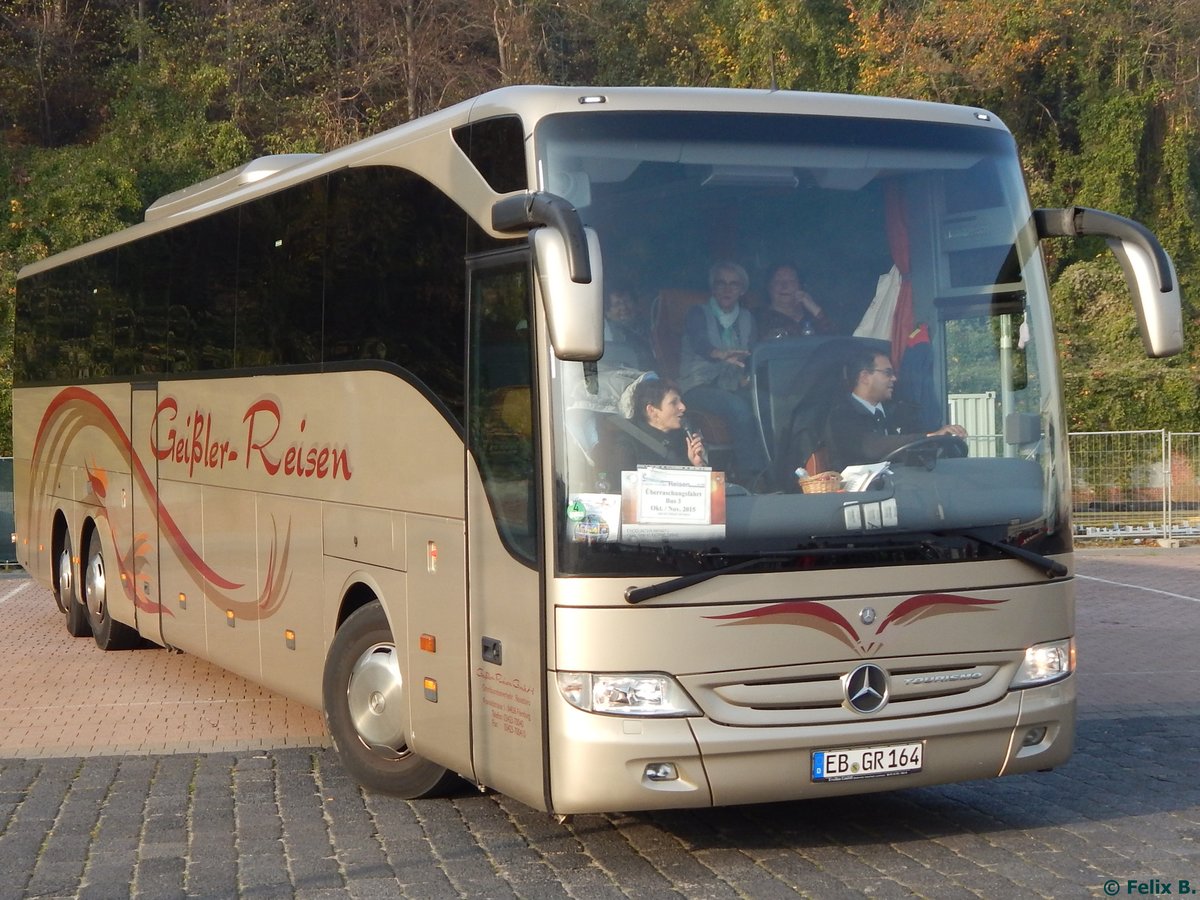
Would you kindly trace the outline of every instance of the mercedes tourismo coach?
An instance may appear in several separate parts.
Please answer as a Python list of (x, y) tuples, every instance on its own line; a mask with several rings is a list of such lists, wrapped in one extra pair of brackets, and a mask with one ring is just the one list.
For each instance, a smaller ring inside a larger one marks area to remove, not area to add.
[[(267, 158), (159, 199), (133, 227), (25, 267), (18, 282), (14, 386), (15, 496), (19, 561), (55, 594), (69, 630), (110, 650), (148, 641), (194, 654), (322, 710), (343, 764), (367, 788), (415, 798), (462, 778), (555, 814), (745, 803), (900, 788), (1040, 770), (1063, 763), (1072, 749), (1076, 686), (1066, 433), (1041, 238), (1104, 234), (1124, 267), (1148, 354), (1176, 353), (1183, 329), (1171, 260), (1137, 223), (1089, 209), (1031, 210), (1010, 131), (983, 109), (876, 98), (742, 90), (512, 87), (496, 91), (327, 154)], [(628, 397), (643, 373), (676, 379), (710, 295), (709, 270), (727, 260), (746, 273), (738, 314), (767, 323), (768, 275), (783, 260), (825, 315), (821, 331), (756, 328), (750, 353), (721, 385), (749, 416), (739, 427), (713, 414), (689, 423), (704, 433), (709, 465), (679, 466), (655, 459), (607, 472), (604, 444), (640, 428)], [(846, 395), (864, 349), (887, 357), (914, 439), (880, 459), (802, 483), (797, 468), (819, 466), (829, 406)], [(767, 463), (757, 472), (731, 468), (731, 447), (751, 439)], [(605, 319), (605, 288), (625, 290), (621, 323)], [(925, 437), (954, 422), (970, 435)]]

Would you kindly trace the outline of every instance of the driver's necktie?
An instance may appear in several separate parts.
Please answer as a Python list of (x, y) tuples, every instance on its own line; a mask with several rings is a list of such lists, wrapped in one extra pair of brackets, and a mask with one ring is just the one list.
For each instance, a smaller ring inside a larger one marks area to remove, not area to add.
[(875, 430), (877, 433), (884, 434), (887, 432), (886, 419), (885, 415), (882, 409), (876, 408), (874, 412)]

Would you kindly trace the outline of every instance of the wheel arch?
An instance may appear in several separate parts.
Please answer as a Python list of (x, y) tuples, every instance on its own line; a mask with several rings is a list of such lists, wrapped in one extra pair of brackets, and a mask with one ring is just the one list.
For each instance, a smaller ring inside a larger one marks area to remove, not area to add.
[(99, 532), (99, 527), (95, 517), (89, 515), (83, 521), (78, 538), (78, 550), (81, 560), (85, 554), (92, 535)]
[(383, 609), (394, 638), (402, 643), (405, 624), (404, 603), (406, 599), (406, 573), (392, 570), (382, 570), (376, 571), (360, 566), (346, 573), (336, 593), (336, 611), (332, 619), (326, 618), (330, 625), (327, 638), (327, 646), (349, 617), (363, 607), (377, 601)]
[[(404, 573), (389, 570), (377, 572), (357, 564), (341, 573), (340, 581), (331, 580), (322, 615), (323, 648), (322, 673), (331, 663), (331, 655), (337, 636), (352, 615), (373, 603), (382, 609), (394, 641), (402, 648), (406, 642), (402, 630), (406, 624), (403, 607), (397, 605), (404, 596)], [(399, 576), (394, 582), (391, 576)]]
[(382, 600), (382, 594), (377, 585), (371, 584), (364, 579), (358, 578), (350, 581), (342, 590), (340, 603), (334, 626), (334, 632), (343, 625), (347, 618), (359, 609), (372, 602)]

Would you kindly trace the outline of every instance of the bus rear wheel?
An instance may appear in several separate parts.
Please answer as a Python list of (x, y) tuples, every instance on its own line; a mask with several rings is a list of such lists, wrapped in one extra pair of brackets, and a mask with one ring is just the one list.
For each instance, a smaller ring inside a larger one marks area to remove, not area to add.
[(135, 630), (111, 618), (107, 596), (107, 584), (105, 563), (99, 533), (93, 530), (88, 539), (86, 559), (83, 574), (83, 588), (87, 619), (97, 645), (104, 650), (130, 649), (137, 645), (139, 636)]
[(433, 796), (444, 792), (459, 780), (456, 775), (410, 751), (405, 742), (407, 727), (407, 696), (397, 648), (382, 606), (374, 600), (351, 614), (336, 633), (329, 650), (323, 677), (323, 699), (325, 722), (343, 766), (358, 783), (369, 790), (410, 799)]
[(86, 611), (78, 596), (70, 535), (64, 532), (58, 556), (55, 589), (55, 597), (57, 605), (66, 615), (66, 630), (72, 637), (86, 637), (92, 633)]

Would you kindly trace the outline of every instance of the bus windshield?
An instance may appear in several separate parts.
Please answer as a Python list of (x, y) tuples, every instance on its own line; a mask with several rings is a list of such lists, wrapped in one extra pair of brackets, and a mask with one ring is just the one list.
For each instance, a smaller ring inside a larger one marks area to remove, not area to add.
[[(551, 115), (535, 131), (540, 188), (569, 200), (601, 241), (605, 298), (605, 351), (595, 364), (549, 359), (554, 441), (554, 530), (558, 573), (670, 576), (743, 565), (753, 571), (974, 560), (1022, 549), (1034, 558), (1070, 549), (1063, 525), (1061, 416), (1045, 275), (1012, 138), (985, 115), (966, 112), (963, 124), (827, 116), (638, 112)], [(702, 453), (687, 434), (701, 433)]]

